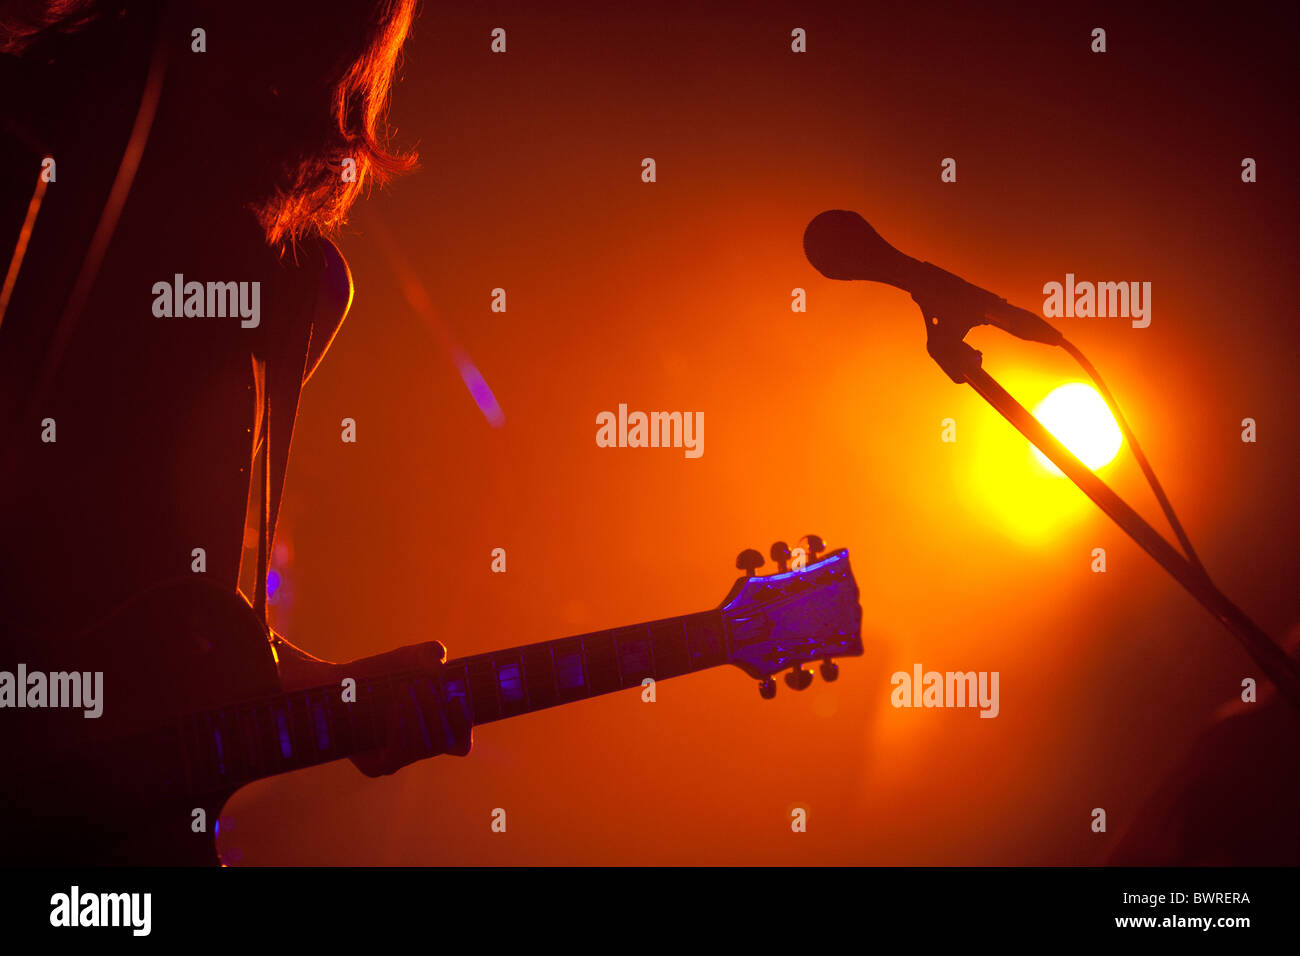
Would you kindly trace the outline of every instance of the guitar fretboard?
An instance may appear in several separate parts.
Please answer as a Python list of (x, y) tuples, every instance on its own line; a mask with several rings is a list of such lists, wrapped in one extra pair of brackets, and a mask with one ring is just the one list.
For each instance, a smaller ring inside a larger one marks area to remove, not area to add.
[[(727, 663), (728, 655), (722, 613), (717, 610), (533, 644), (449, 661), (439, 675), (444, 699), (463, 699), (476, 725), (642, 685), (646, 677), (658, 681)], [(421, 675), (402, 673), (376, 678), (357, 678), (353, 692), (347, 695), (338, 683), (184, 716), (178, 723), (186, 793), (201, 794), (236, 787), (261, 778), (343, 758), (379, 747), (385, 739), (389, 709), (398, 694), (412, 694)]]
[(443, 673), (443, 688), (448, 698), (465, 697), (475, 725), (641, 685), (646, 678), (661, 680), (726, 663), (727, 655), (720, 612), (713, 611), (514, 648), (504, 651), (456, 659), (448, 662)]

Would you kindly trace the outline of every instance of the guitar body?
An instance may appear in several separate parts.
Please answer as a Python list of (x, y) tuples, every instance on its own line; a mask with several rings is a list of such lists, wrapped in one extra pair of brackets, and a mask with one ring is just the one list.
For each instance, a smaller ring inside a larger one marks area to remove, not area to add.
[[(88, 632), (66, 639), (50, 637), (17, 660), (0, 663), (0, 668), (13, 671), (20, 661), (29, 673), (102, 672), (102, 716), (88, 719), (84, 709), (25, 708), (0, 710), (0, 737), (5, 769), (0, 795), (0, 864), (89, 864), (218, 865), (214, 839), (221, 808), (234, 790), (206, 792), (200, 802), (186, 796), (177, 718), (185, 714), (279, 691), (275, 662), (261, 623), (244, 600), (194, 575), (141, 593)], [(203, 810), (203, 830), (196, 832), (194, 810)]]

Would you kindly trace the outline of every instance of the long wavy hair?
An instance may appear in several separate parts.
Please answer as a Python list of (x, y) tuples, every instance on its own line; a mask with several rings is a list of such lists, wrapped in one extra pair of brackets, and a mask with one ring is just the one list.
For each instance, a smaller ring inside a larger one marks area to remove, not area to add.
[[(220, 60), (211, 70), (222, 77), (203, 91), (225, 97), (236, 107), (253, 173), (242, 187), (242, 200), (255, 216), (269, 244), (280, 248), (310, 234), (330, 235), (346, 222), (349, 209), (368, 186), (415, 167), (415, 153), (392, 150), (386, 112), (401, 50), (415, 15), (417, 0), (199, 0), (186, 6), (188, 22), (206, 27), (211, 55)], [(155, 0), (0, 0), (0, 54), (34, 55), (63, 38), (129, 12), (147, 11), (146, 16), (160, 17), (166, 5)]]

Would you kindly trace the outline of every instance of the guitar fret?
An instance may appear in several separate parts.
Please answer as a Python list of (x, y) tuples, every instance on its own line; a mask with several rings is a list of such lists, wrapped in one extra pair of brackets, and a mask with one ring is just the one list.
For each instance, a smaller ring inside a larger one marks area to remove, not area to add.
[[(312, 716), (312, 723), (319, 752), (327, 752), (334, 749), (334, 736), (329, 717), (327, 691), (321, 688), (317, 691), (307, 691), (307, 699), (308, 709)], [(313, 692), (319, 695), (319, 701), (313, 702)]]
[(519, 655), (523, 672), (529, 710), (541, 709), (560, 703), (560, 696), (553, 652), (549, 645), (531, 645), (520, 649)]
[(495, 691), (498, 713), (503, 715), (505, 710), (500, 675), (493, 657), (489, 655), (486, 662), (492, 671), (492, 683)]
[(232, 714), (233, 732), (241, 763), (239, 770), (241, 781), (256, 779), (261, 775), (262, 762), (260, 749), (258, 745), (252, 705), (247, 702), (241, 702), (229, 708)]
[(728, 656), (725, 634), (720, 614), (716, 611), (687, 616), (684, 620), (687, 626), (691, 670), (697, 670), (726, 663)]
[(586, 643), (585, 636), (579, 636), (578, 641), (581, 655), (582, 673), (582, 697), (590, 696), (591, 680), (591, 672)]
[(315, 740), (312, 732), (311, 717), (306, 700), (299, 692), (286, 695), (291, 735), (294, 741), (295, 751), (298, 755), (299, 766), (309, 759), (315, 748)]
[(228, 723), (232, 756), (237, 754), (237, 762), (232, 759), (232, 771), (240, 779), (247, 779), (255, 776), (255, 753), (250, 753), (249, 746), (250, 741), (245, 729), (242, 717), (242, 708), (238, 705), (228, 709)]
[(277, 768), (283, 769), (285, 760), (280, 743), (279, 729), (274, 699), (266, 703), (266, 745), (268, 753), (272, 755)]
[(522, 655), (520, 650), (495, 653), (491, 658), (496, 674), (502, 716), (514, 716), (532, 709), (523, 667)]
[(261, 708), (255, 703), (251, 703), (248, 707), (248, 720), (250, 728), (250, 737), (249, 744), (250, 748), (256, 755), (256, 769), (258, 777), (263, 776), (269, 768), (269, 756), (262, 730)]
[(638, 687), (646, 677), (654, 677), (653, 660), (649, 637), (636, 627), (618, 629), (615, 633), (620, 659), (620, 672), (623, 678), (622, 687)]
[(588, 684), (585, 669), (585, 655), (581, 647), (581, 638), (567, 638), (554, 642), (552, 646), (555, 658), (557, 684), (560, 702), (565, 703), (586, 697)]
[(467, 681), (467, 689), (471, 714), (475, 724), (484, 723), (502, 717), (500, 689), (495, 668), (492, 664), (490, 657), (476, 656), (466, 659)]
[(547, 642), (546, 647), (551, 659), (551, 674), (557, 702), (561, 699), (558, 671), (555, 655), (555, 642)]
[(473, 722), (473, 716), (472, 705), (468, 696), (468, 667), (462, 659), (449, 662), (442, 672), (442, 691), (447, 700), (461, 699), (466, 702), (466, 708)]
[(295, 754), (290, 713), (287, 702), (283, 697), (278, 697), (272, 704), (273, 719), (277, 746), (282, 759), (282, 766), (296, 759)]
[(617, 681), (617, 687), (622, 690), (628, 686), (625, 680), (622, 661), (622, 655), (617, 631), (610, 631), (613, 645), (613, 655), (616, 669)]
[(646, 637), (649, 647), (651, 675), (656, 681), (662, 676), (659, 672), (656, 663), (656, 658), (653, 634), (651, 625), (647, 624), (645, 626)]
[[(245, 756), (245, 766), (244, 773), (246, 777), (255, 779), (259, 774), (260, 762), (255, 729), (255, 717), (252, 707), (236, 706), (235, 711), (235, 723), (240, 737), (241, 749)], [(253, 724), (253, 729), (250, 733), (249, 726)]]
[(526, 675), (524, 669), (524, 664), (521, 650), (515, 653), (516, 662), (518, 669), (520, 683), (523, 695), (523, 706), (519, 712), (527, 712), (533, 709), (532, 697), (529, 689)]
[(225, 752), (226, 778), (231, 779), (238, 778), (245, 769), (243, 765), (243, 753), (242, 742), (239, 738), (238, 727), (235, 719), (236, 715), (229, 710), (223, 708), (219, 713), (220, 731), (222, 744)]
[(614, 631), (603, 631), (582, 636), (582, 640), (587, 662), (587, 688), (589, 696), (603, 694), (622, 688), (618, 665)]
[(221, 735), (226, 754), (227, 779), (238, 779), (249, 769), (246, 765), (243, 741), (239, 733), (237, 708), (223, 708), (220, 712)]
[(469, 667), (467, 659), (462, 659), (457, 662), (459, 673), (452, 676), (449, 686), (449, 693), (464, 699), (466, 709), (470, 717), (471, 723), (476, 722), (473, 698), (470, 686), (470, 680)]
[(686, 623), (682, 618), (654, 623), (647, 626), (655, 668), (655, 679), (664, 679), (688, 673), (692, 670), (688, 645)]

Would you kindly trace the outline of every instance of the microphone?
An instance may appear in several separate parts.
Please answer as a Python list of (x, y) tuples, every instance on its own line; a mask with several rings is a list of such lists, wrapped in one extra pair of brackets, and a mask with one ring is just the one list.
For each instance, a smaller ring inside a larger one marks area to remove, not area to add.
[(1064, 340), (1062, 334), (1033, 312), (1011, 305), (1004, 299), (930, 263), (917, 260), (897, 250), (879, 235), (858, 213), (845, 210), (828, 210), (814, 217), (805, 230), (803, 241), (805, 253), (811, 265), (828, 278), (842, 280), (866, 280), (886, 283), (908, 291), (922, 309), (928, 327), (942, 319), (958, 327), (960, 339), (973, 325), (990, 324), (1020, 338), (1050, 345), (1061, 345)]

